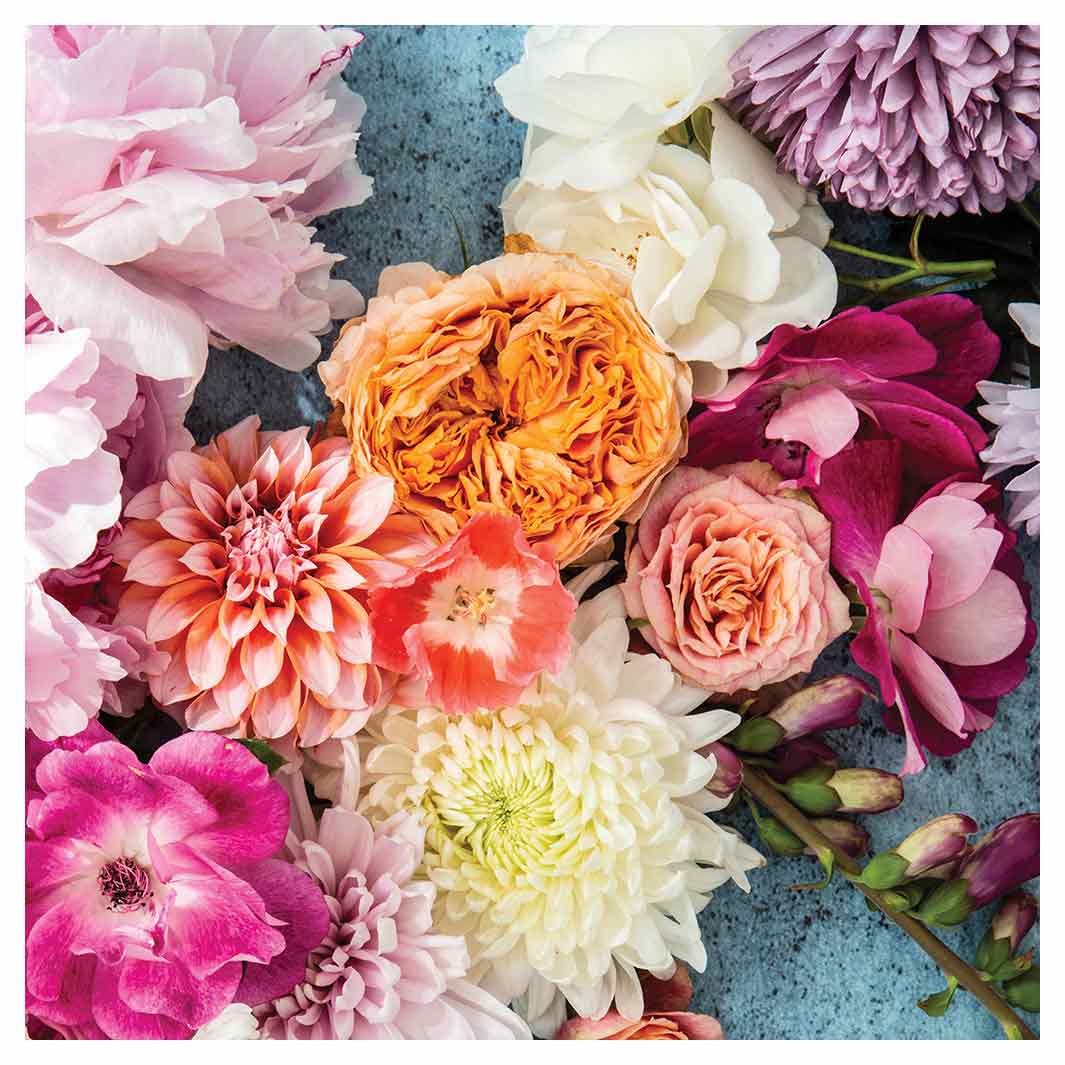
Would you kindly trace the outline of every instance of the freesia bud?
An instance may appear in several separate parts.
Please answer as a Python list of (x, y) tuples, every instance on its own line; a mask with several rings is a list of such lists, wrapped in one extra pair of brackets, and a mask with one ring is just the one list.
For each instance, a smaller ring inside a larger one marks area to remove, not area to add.
[(1010, 954), (1016, 954), (1021, 943), (1035, 923), (1038, 913), (1038, 900), (1033, 896), (1024, 892), (1015, 892), (1004, 900), (992, 921), (991, 931), (995, 939), (1010, 941)]
[(1038, 901), (1032, 896), (1023, 892), (1015, 892), (1007, 897), (1000, 906), (980, 943), (975, 958), (976, 967), (995, 981), (1013, 978), (1031, 966), (1031, 955), (1016, 957), (1019, 946), (1034, 924), (1038, 911)]
[(729, 800), (741, 785), (743, 780), (743, 770), (742, 761), (731, 748), (719, 742), (713, 742), (699, 753), (713, 755), (717, 764), (714, 775), (706, 786), (713, 795), (723, 800)]
[(767, 771), (778, 783), (783, 783), (800, 772), (815, 766), (827, 766), (834, 769), (838, 764), (838, 756), (832, 748), (822, 741), (809, 737), (804, 737), (786, 744), (774, 752), (775, 765)]
[(1032, 965), (1027, 971), (1004, 984), (1003, 988), (1007, 1001), (1012, 1005), (1030, 1012), (1036, 1013), (1040, 1012), (1040, 977), (1038, 965)]
[(958, 878), (968, 881), (968, 894), (974, 910), (1014, 890), (1027, 881), (1039, 875), (1039, 842), (1040, 816), (1033, 813), (1011, 818), (995, 828), (976, 845), (959, 868)]
[[(860, 825), (851, 821), (835, 818), (814, 818), (811, 822), (841, 850), (852, 858), (862, 857), (867, 852), (869, 844), (869, 833)], [(805, 853), (817, 857), (816, 852), (811, 848), (806, 848)]]
[(818, 815), (837, 813), (877, 813), (892, 809), (901, 803), (903, 796), (903, 786), (900, 778), (894, 774), (873, 768), (837, 769), (821, 765), (803, 771), (785, 782), (782, 789), (794, 803), (807, 813)]
[(784, 740), (794, 740), (814, 733), (855, 726), (859, 721), (858, 710), (864, 697), (872, 694), (870, 687), (856, 677), (844, 674), (828, 678), (806, 687), (787, 698), (772, 710), (766, 717), (782, 727)]
[(885, 890), (921, 876), (964, 854), (967, 846), (967, 836), (977, 831), (978, 827), (975, 821), (965, 815), (949, 814), (935, 818), (918, 828), (893, 849), (876, 855), (863, 870), (862, 882), (876, 890)]
[(1039, 874), (1039, 814), (1025, 814), (1005, 821), (994, 829), (976, 845), (959, 866), (955, 879), (943, 883), (924, 900), (917, 915), (928, 924), (953, 925), (965, 920), (973, 911), (1010, 892)]
[(880, 813), (897, 807), (903, 800), (903, 785), (901, 779), (895, 774), (875, 768), (838, 769), (826, 783), (838, 794), (841, 804), (838, 812), (851, 813)]
[(757, 828), (760, 838), (777, 854), (784, 856), (795, 856), (803, 854), (806, 848), (802, 840), (774, 817), (764, 815), (757, 823)]

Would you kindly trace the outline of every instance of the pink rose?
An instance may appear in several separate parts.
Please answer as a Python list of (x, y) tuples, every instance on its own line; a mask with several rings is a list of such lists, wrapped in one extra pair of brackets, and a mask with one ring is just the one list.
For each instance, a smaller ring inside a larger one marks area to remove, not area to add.
[(849, 629), (849, 603), (829, 573), (831, 525), (817, 508), (796, 493), (780, 491), (781, 478), (767, 463), (751, 462), (704, 470), (680, 466), (661, 483), (642, 520), (629, 553), (623, 590), (630, 617), (648, 619), (640, 634), (683, 675), (718, 695), (756, 689), (809, 670), (824, 646)]

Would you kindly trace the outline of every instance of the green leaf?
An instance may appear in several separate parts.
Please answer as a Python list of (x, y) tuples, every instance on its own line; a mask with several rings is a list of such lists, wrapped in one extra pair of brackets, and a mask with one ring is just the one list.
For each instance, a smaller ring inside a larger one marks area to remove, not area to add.
[(237, 742), (246, 748), (260, 761), (267, 767), (268, 772), (272, 775), (288, 761), (279, 754), (262, 739), (238, 739)]
[(957, 980), (952, 976), (948, 976), (947, 985), (945, 989), (917, 1002), (918, 1007), (931, 1017), (942, 1017), (950, 1006), (958, 986)]
[(700, 107), (690, 116), (690, 124), (696, 140), (707, 160), (710, 158), (713, 130), (711, 115), (709, 109), (705, 107)]

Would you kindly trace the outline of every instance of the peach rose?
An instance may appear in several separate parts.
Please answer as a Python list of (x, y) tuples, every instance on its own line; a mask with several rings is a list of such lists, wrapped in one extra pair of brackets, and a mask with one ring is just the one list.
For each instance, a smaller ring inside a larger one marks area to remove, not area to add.
[(563, 566), (614, 531), (616, 520), (637, 518), (659, 479), (676, 464), (686, 448), (686, 414), (691, 402), (690, 370), (667, 354), (638, 314), (623, 283), (606, 270), (576, 257), (535, 252), (504, 255), (451, 278), (422, 263), (386, 269), (365, 317), (348, 322), (329, 360), (319, 368), (328, 395), (341, 406), (356, 474), (383, 473), (395, 479), (397, 505), (416, 516), (442, 542), (477, 512), (502, 509), (519, 515), (529, 541), (548, 543)]
[(612, 1008), (599, 1020), (578, 1017), (568, 1021), (561, 1026), (555, 1038), (565, 1040), (720, 1040), (725, 1038), (721, 1025), (714, 1017), (685, 1011), (692, 997), (692, 988), (688, 971), (680, 964), (670, 980), (658, 980), (645, 973), (639, 974), (644, 997), (644, 1014), (636, 1020), (628, 1020)]
[(681, 466), (661, 483), (640, 523), (629, 552), (623, 592), (630, 617), (648, 620), (640, 631), (649, 644), (687, 678), (715, 693), (725, 695), (759, 688), (808, 671), (826, 645), (849, 628), (849, 603), (829, 572), (831, 525), (805, 494), (780, 489), (781, 477), (765, 462), (750, 462), (705, 470)]

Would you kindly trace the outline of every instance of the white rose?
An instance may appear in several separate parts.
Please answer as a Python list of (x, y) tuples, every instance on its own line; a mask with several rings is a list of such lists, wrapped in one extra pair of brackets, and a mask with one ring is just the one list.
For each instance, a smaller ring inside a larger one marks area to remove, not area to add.
[(725, 94), (732, 83), (727, 61), (753, 31), (750, 27), (709, 27), (532, 28), (526, 35), (522, 60), (494, 83), (508, 112), (530, 125), (525, 175), (544, 187), (557, 188), (563, 183), (587, 191), (616, 187), (635, 178), (648, 164), (659, 136), (703, 105)]
[(708, 161), (689, 148), (655, 143), (646, 168), (621, 187), (592, 193), (571, 187), (545, 188), (531, 178), (527, 169), (506, 191), (502, 208), (506, 231), (526, 233), (547, 249), (568, 251), (631, 272), (633, 301), (660, 337), (681, 359), (692, 364), (696, 397), (708, 398), (723, 386), (729, 370), (749, 364), (757, 355), (756, 343), (780, 324), (816, 325), (832, 314), (837, 294), (836, 272), (823, 250), (832, 225), (817, 201), (789, 176), (777, 174), (772, 154), (716, 105), (710, 105), (713, 130)]

